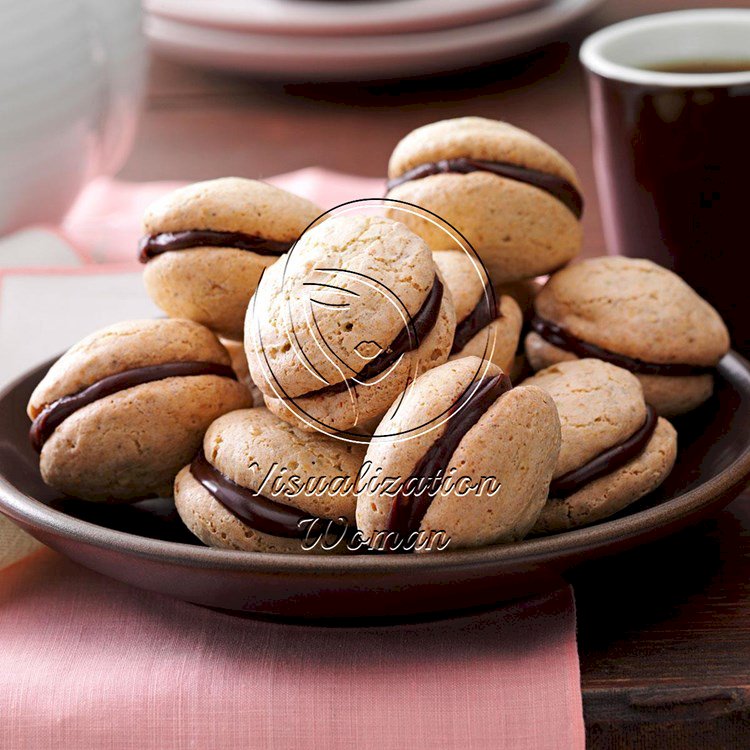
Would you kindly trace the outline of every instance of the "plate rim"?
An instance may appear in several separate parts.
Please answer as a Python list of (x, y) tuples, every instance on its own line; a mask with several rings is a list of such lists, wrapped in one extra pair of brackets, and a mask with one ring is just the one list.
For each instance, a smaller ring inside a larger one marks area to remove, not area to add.
[[(456, 64), (474, 58), (479, 50), (499, 49), (499, 60), (522, 51), (530, 51), (538, 41), (560, 28), (566, 28), (597, 9), (606, 0), (552, 0), (549, 4), (501, 19), (454, 28), (401, 33), (396, 35), (367, 35), (359, 37), (344, 35), (302, 37), (284, 34), (268, 34), (195, 26), (154, 14), (147, 14), (144, 20), (145, 32), (154, 48), (166, 56), (214, 68), (266, 75), (304, 75), (315, 79), (330, 76), (337, 77), (343, 64), (352, 75), (390, 75), (397, 71), (424, 72), (443, 69), (444, 63)], [(437, 48), (447, 57), (437, 66), (432, 62)], [(222, 49), (221, 58), (208, 61), (206, 55), (215, 52), (218, 46)], [(351, 47), (342, 52), (342, 45)], [(186, 42), (186, 34), (193, 38)], [(300, 51), (300, 45), (308, 46)]]
[[(501, 566), (510, 563), (519, 565), (546, 559), (585, 553), (621, 542), (639, 534), (657, 530), (671, 521), (683, 519), (747, 482), (750, 472), (750, 440), (735, 460), (718, 474), (703, 484), (658, 505), (618, 518), (552, 535), (505, 544), (436, 554), (376, 556), (368, 555), (313, 555), (226, 550), (144, 537), (105, 527), (68, 515), (18, 490), (0, 473), (0, 512), (25, 527), (62, 536), (67, 540), (159, 562), (191, 567), (271, 574), (324, 574), (357, 575), (366, 574), (395, 575), (417, 571), (455, 571), (469, 568)], [(718, 368), (745, 379), (750, 389), (750, 363), (732, 349), (719, 363)], [(53, 362), (54, 358), (20, 374), (0, 391), (1, 402), (35, 371), (41, 371)]]
[(286, 0), (278, 0), (263, 12), (247, 12), (237, 17), (233, 9), (200, 0), (187, 4), (173, 0), (145, 0), (144, 9), (146, 13), (200, 27), (217, 28), (264, 34), (281, 34), (293, 36), (323, 36), (327, 35), (358, 36), (376, 33), (397, 33), (450, 28), (504, 18), (533, 10), (554, 0), (471, 0), (459, 10), (452, 0), (406, 0), (395, 5), (389, 18), (384, 18), (382, 3), (370, 0), (358, 4), (356, 10), (352, 7), (334, 8), (325, 3), (303, 3)]

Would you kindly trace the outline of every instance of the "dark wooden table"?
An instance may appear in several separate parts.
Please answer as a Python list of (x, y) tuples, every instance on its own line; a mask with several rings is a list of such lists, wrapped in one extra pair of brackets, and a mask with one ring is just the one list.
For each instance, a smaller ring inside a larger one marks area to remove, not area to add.
[[(577, 59), (578, 42), (591, 30), (633, 15), (706, 5), (699, 0), (611, 0), (585, 23), (560, 40), (521, 58), (450, 75), (372, 84), (279, 84), (198, 70), (155, 59), (144, 117), (133, 154), (121, 174), (126, 179), (203, 179), (231, 174), (262, 177), (313, 165), (372, 176), (383, 176), (390, 151), (397, 140), (414, 127), (437, 119), (473, 114), (508, 120), (539, 135), (566, 155), (579, 171), (586, 196), (585, 255), (597, 255), (605, 251), (591, 162), (584, 79)], [(580, 571), (575, 577), (584, 704), (589, 744), (597, 748), (719, 748), (750, 747), (750, 495), (744, 496), (714, 520), (667, 540)], [(721, 6), (747, 7), (747, 0), (722, 0)]]

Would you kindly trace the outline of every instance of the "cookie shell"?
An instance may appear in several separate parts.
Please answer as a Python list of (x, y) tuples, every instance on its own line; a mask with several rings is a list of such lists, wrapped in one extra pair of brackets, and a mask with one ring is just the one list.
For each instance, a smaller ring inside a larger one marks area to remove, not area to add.
[[(658, 414), (665, 417), (671, 417), (689, 412), (710, 398), (713, 391), (714, 377), (709, 374), (690, 376), (669, 376), (636, 374), (637, 378), (641, 384), (646, 402), (654, 407)], [(575, 355), (549, 343), (533, 331), (526, 336), (525, 343), (526, 354), (533, 369), (538, 370), (563, 362), (578, 360)]]
[[(364, 361), (355, 349), (364, 341), (372, 340), (384, 349), (405, 326), (404, 308), (412, 317), (420, 310), (434, 282), (436, 268), (427, 246), (401, 223), (380, 217), (342, 216), (326, 220), (305, 234), (290, 255), (267, 272), (246, 317), (245, 343), (251, 375), (264, 395), (275, 395), (262, 374), (263, 363), (267, 362), (285, 393), (292, 397), (318, 390), (326, 384), (310, 370), (315, 370), (330, 384), (342, 381), (362, 368)], [(402, 305), (391, 304), (394, 294)], [(322, 342), (314, 334), (319, 331)]]
[(148, 294), (155, 304), (171, 317), (191, 319), (226, 337), (241, 338), (243, 334), (244, 320), (248, 304), (264, 271), (279, 258), (231, 248), (197, 248), (163, 253), (150, 260), (144, 268), (143, 279)]
[[(274, 501), (287, 504), (318, 517), (334, 519), (347, 516), (353, 524), (356, 501), (353, 484), (349, 491), (318, 496), (311, 492), (290, 497), (272, 494), (270, 489), (273, 479), (288, 477), (289, 473), (297, 475), (303, 483), (323, 477), (356, 477), (364, 456), (364, 448), (322, 435), (301, 432), (261, 407), (229, 413), (216, 420), (207, 430), (203, 443), (204, 452), (209, 461), (217, 470), (236, 483), (262, 493)], [(269, 535), (252, 528), (229, 511), (199, 484), (186, 466), (175, 481), (175, 499), (178, 511), (189, 528), (206, 543), (212, 546), (259, 551), (302, 552), (302, 541)], [(324, 551), (318, 546), (311, 551)]]
[(677, 452), (677, 434), (673, 426), (664, 418), (659, 418), (654, 434), (641, 455), (617, 470), (588, 484), (584, 488), (564, 499), (550, 499), (542, 511), (533, 529), (534, 534), (549, 534), (596, 522), (614, 514), (656, 489), (670, 473), (675, 463)]
[(627, 371), (608, 363), (593, 359), (580, 359), (551, 366), (524, 381), (524, 385), (538, 386), (550, 394), (557, 408), (561, 425), (562, 444), (554, 476), (558, 477), (584, 465), (606, 450), (623, 442), (636, 432), (645, 423), (647, 412), (642, 388), (636, 377)]
[(485, 287), (488, 282), (487, 276), (478, 260), (461, 250), (433, 251), (433, 258), (443, 278), (450, 289), (454, 305), (457, 322), (461, 322), (473, 311), (484, 295)]
[[(582, 235), (580, 221), (558, 200), (540, 188), (486, 172), (475, 172), (468, 174), (439, 174), (403, 183), (390, 190), (387, 197), (416, 204), (437, 214), (454, 226), (465, 236), (482, 258), (493, 281), (499, 284), (548, 273), (570, 261), (580, 250)], [(397, 144), (389, 163), (389, 178), (395, 178), (415, 167), (445, 159), (465, 157), (481, 160), (505, 162), (555, 175), (580, 188), (577, 176), (572, 166), (561, 154), (537, 137), (508, 123), (477, 117), (466, 117), (433, 123), (412, 131)], [(418, 216), (409, 216), (406, 223), (426, 240), (433, 250), (454, 249), (455, 245), (445, 232)]]
[(389, 178), (394, 178), (417, 166), (445, 159), (468, 157), (480, 160), (506, 162), (530, 168), (558, 176), (578, 186), (577, 176), (572, 166), (561, 154), (537, 137), (508, 123), (479, 117), (465, 117), (434, 122), (416, 129), (403, 138), (397, 145), (390, 158), (388, 172)]
[[(522, 538), (535, 522), (545, 501), (560, 445), (560, 423), (552, 400), (542, 389), (519, 387), (506, 393), (488, 409), (465, 435), (448, 463), (448, 467), (457, 466), (457, 476), (494, 477), (503, 487), (494, 497), (488, 492), (462, 497), (454, 492), (434, 497), (420, 528), (429, 531), (445, 531), (451, 540), (448, 549), (479, 546)], [(450, 422), (430, 431), (420, 430), (408, 440), (378, 440), (378, 434), (406, 431), (437, 417), (455, 403), (484, 365), (477, 357), (467, 357), (447, 363), (426, 373), (417, 381), (397, 409), (391, 408), (382, 421), (367, 452), (364, 466), (374, 472), (379, 466), (382, 477), (409, 477), (426, 452), (446, 429), (450, 429)], [(365, 538), (384, 528), (393, 498), (367, 484), (359, 494), (357, 506), (357, 523)], [(489, 364), (486, 376), (499, 374), (499, 367)]]
[[(468, 174), (439, 174), (403, 183), (388, 192), (389, 198), (417, 205), (438, 215), (461, 232), (481, 258), (494, 284), (500, 284), (550, 273), (569, 262), (579, 253), (582, 240), (582, 225), (565, 205), (544, 190), (528, 184), (479, 170)], [(407, 215), (399, 211), (398, 216), (434, 250), (457, 250), (455, 240), (441, 228), (417, 215)]]
[(487, 358), (506, 372), (510, 372), (513, 366), (523, 322), (520, 308), (510, 296), (503, 296), (498, 301), (501, 315), (470, 339), (462, 350), (451, 355), (450, 359), (468, 356), (475, 356)]
[(189, 377), (175, 377), (143, 384), (98, 400), (76, 411), (59, 425), (45, 443), (40, 454), (40, 470), (45, 483), (69, 495), (92, 501), (130, 501), (153, 495), (170, 496), (175, 474), (195, 455), (205, 430), (218, 415), (248, 405), (247, 390), (236, 381), (224, 377), (202, 375)]
[(313, 431), (322, 430), (328, 433), (337, 431), (352, 433), (371, 430), (372, 421), (378, 421), (407, 385), (424, 372), (442, 364), (448, 359), (455, 331), (455, 318), (449, 290), (446, 286), (438, 318), (434, 326), (417, 349), (405, 354), (399, 364), (384, 378), (376, 377), (344, 392), (319, 394), (289, 399), (264, 396), (265, 404), (271, 412), (304, 430)]
[(265, 182), (235, 177), (226, 177), (195, 183), (178, 189), (167, 194), (150, 205), (144, 214), (144, 227), (147, 234), (205, 229), (217, 231), (239, 232), (279, 241), (294, 241), (323, 211), (309, 201)]
[[(241, 339), (247, 305), (262, 274), (279, 257), (226, 247), (197, 247), (162, 253), (149, 260), (144, 269), (144, 282), (148, 293), (155, 303), (170, 316), (192, 319), (229, 338)], [(224, 178), (187, 185), (163, 197), (149, 207), (143, 221), (148, 234), (206, 229), (217, 231), (240, 232), (273, 240), (293, 242), (323, 211), (307, 200), (263, 182), (239, 178)]]
[(193, 321), (178, 319), (143, 319), (118, 323), (92, 333), (74, 345), (54, 363), (32, 393), (27, 410), (29, 417), (33, 420), (45, 406), (65, 396), (76, 393), (106, 377), (134, 368), (183, 361), (202, 361), (230, 365), (229, 355), (212, 332)]
[(647, 260), (612, 256), (589, 259), (564, 269), (553, 275), (535, 299), (535, 309), (538, 316), (559, 325), (574, 336), (608, 350), (651, 363), (715, 366), (730, 346), (728, 331), (718, 313), (677, 275)]
[[(451, 359), (466, 356), (477, 356), (489, 359), (505, 371), (510, 371), (518, 345), (522, 322), (521, 310), (515, 300), (508, 296), (502, 296), (495, 299), (500, 314), (491, 324), (475, 334), (460, 351), (451, 355)], [(487, 279), (480, 263), (462, 251), (433, 251), (433, 258), (450, 289), (456, 313), (457, 324), (464, 320), (484, 298)]]

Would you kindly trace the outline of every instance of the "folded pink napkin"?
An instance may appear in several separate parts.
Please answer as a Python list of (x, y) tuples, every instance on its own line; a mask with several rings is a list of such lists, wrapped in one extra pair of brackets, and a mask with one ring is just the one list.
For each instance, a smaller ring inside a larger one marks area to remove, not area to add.
[[(510, 748), (517, 750), (585, 747), (572, 590), (567, 587), (541, 598), (504, 606), (492, 612), (427, 623), (364, 628), (343, 628), (271, 623), (232, 617), (134, 589), (92, 573), (45, 549), (0, 572), (0, 746), (5, 750), (51, 747), (121, 750), (204, 748), (391, 748)], [(88, 187), (62, 227), (62, 234), (77, 247), (79, 257), (121, 265), (27, 271), (19, 269), (0, 275), (0, 349), (18, 354), (4, 366), (6, 377), (29, 366), (30, 344), (19, 334), (18, 320), (34, 332), (34, 353), (48, 328), (52, 336), (40, 359), (110, 319), (153, 314), (138, 279), (135, 251), (144, 206), (177, 183), (138, 184), (101, 180)], [(382, 196), (383, 181), (308, 169), (269, 180), (327, 208), (349, 199)]]
[(487, 613), (434, 622), (362, 628), (283, 624), (233, 617), (130, 588), (82, 568), (47, 550), (0, 573), (0, 711), (4, 749), (82, 748), (182, 750), (186, 748), (280, 748), (384, 750), (454, 748), (541, 750), (584, 748), (573, 604), (570, 589)]

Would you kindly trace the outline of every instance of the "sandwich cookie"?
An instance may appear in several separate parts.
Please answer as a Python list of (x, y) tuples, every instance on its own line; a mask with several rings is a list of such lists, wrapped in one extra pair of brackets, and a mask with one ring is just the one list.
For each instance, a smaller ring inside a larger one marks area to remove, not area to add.
[(560, 361), (578, 358), (598, 358), (628, 370), (640, 380), (647, 401), (663, 416), (674, 416), (691, 410), (709, 398), (713, 389), (715, 367), (730, 347), (727, 329), (717, 312), (675, 274), (647, 260), (618, 257), (601, 257), (588, 260), (565, 269), (553, 275), (535, 300), (535, 316), (525, 342), (527, 355), (533, 368), (538, 370)]
[(246, 388), (236, 380), (227, 352), (208, 329), (187, 319), (126, 321), (98, 331), (72, 347), (51, 368), (33, 392), (26, 411), (33, 421), (29, 437), (40, 454), (40, 468), (43, 481), (64, 493), (87, 500), (108, 502), (131, 501), (154, 495), (170, 495), (175, 474), (195, 454), (207, 426), (220, 414), (246, 406), (251, 402)]
[[(422, 375), (404, 397), (391, 408), (376, 431), (365, 458), (357, 507), (357, 527), (373, 549), (399, 549), (399, 543), (411, 544), (415, 538), (441, 545), (427, 548), (432, 551), (473, 547), (522, 539), (533, 526), (544, 506), (560, 447), (560, 423), (552, 398), (538, 387), (511, 387), (509, 379), (499, 368), (476, 357), (467, 357), (449, 362)], [(403, 440), (379, 439), (382, 426), (388, 424), (391, 431), (413, 436)], [(413, 430), (413, 426), (425, 424), (434, 428)], [(429, 551), (417, 546), (414, 551)]]
[(318, 434), (306, 433), (281, 420), (262, 407), (232, 412), (217, 419), (206, 431), (201, 452), (176, 476), (174, 494), (178, 513), (191, 532), (207, 545), (222, 548), (267, 552), (301, 552), (324, 553), (343, 545), (354, 523), (356, 476), (360, 469), (364, 453), (364, 447)]
[(419, 374), (448, 360), (455, 332), (455, 315), (450, 292), (445, 285), (424, 241), (399, 222), (377, 216), (341, 216), (328, 219), (304, 234), (286, 259), (267, 270), (249, 307), (246, 322), (245, 343), (250, 373), (271, 411), (305, 429), (329, 432), (359, 430), (370, 420), (382, 416), (393, 401)]
[[(493, 282), (497, 284), (550, 273), (570, 261), (580, 250), (582, 234), (580, 219), (584, 207), (577, 176), (572, 166), (555, 150), (533, 135), (506, 123), (475, 117), (467, 117), (428, 124), (410, 133), (396, 146), (389, 163), (387, 197), (415, 204), (440, 216), (463, 234), (482, 259)], [(432, 250), (455, 249), (450, 237), (440, 228), (420, 217), (412, 216), (403, 220), (425, 239)]]
[(674, 465), (677, 451), (677, 434), (672, 425), (644, 401), (642, 386), (635, 376), (623, 369), (600, 360), (582, 359), (563, 362), (545, 369), (525, 381), (524, 385), (537, 386), (548, 392), (555, 402), (561, 422), (562, 444), (550, 490), (550, 496), (534, 528), (537, 533), (551, 533), (598, 521), (616, 513), (655, 489), (666, 479)]
[(436, 251), (432, 255), (451, 292), (456, 315), (456, 328), (450, 359), (473, 355), (490, 360), (503, 370), (509, 372), (512, 366), (519, 341), (522, 323), (522, 313), (516, 301), (508, 295), (496, 296), (492, 287), (478, 270), (474, 260), (463, 251)]
[(140, 242), (140, 261), (146, 264), (143, 283), (154, 302), (171, 317), (187, 318), (205, 325), (224, 337), (241, 340), (246, 307), (263, 271), (287, 251), (306, 227), (320, 215), (321, 210), (306, 200), (263, 182), (232, 177), (201, 182), (176, 190), (153, 203), (146, 212), (144, 222), (146, 234)]

